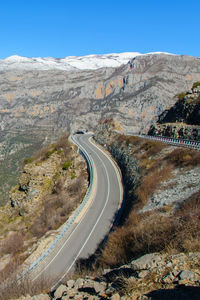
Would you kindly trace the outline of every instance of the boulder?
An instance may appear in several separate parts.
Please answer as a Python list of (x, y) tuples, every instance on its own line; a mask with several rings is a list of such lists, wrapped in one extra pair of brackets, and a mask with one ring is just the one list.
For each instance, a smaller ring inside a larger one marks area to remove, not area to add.
[(184, 280), (193, 281), (195, 280), (195, 273), (191, 271), (187, 270), (183, 270), (185, 271), (181, 271), (178, 276), (180, 280)]
[(51, 298), (46, 294), (41, 294), (39, 295), (34, 296), (33, 295), (32, 300), (50, 300)]
[(73, 288), (75, 283), (75, 281), (73, 280), (68, 280), (67, 283), (67, 287), (69, 288)]
[(120, 300), (121, 298), (119, 294), (117, 293), (116, 293), (112, 295), (110, 299), (113, 300)]
[(94, 281), (94, 288), (96, 293), (104, 293), (106, 289), (106, 283), (104, 282), (98, 283), (100, 282)]
[(131, 266), (133, 270), (146, 270), (154, 268), (158, 266), (158, 265), (160, 266), (165, 264), (165, 262), (160, 254), (154, 253), (150, 254), (147, 254), (131, 262)]
[(78, 289), (82, 288), (84, 283), (84, 279), (80, 278), (78, 278), (75, 283), (74, 286), (77, 290)]
[(54, 294), (54, 298), (57, 298), (55, 299), (60, 298), (63, 296), (64, 292), (68, 291), (67, 290), (67, 287), (66, 286), (62, 284), (62, 285), (59, 286), (56, 290)]

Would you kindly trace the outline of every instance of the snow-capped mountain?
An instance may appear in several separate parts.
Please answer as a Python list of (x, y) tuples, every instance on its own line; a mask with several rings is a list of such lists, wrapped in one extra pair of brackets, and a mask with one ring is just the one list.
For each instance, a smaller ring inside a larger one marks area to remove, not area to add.
[(138, 52), (126, 52), (126, 53), (98, 55), (76, 56), (71, 56), (59, 59), (57, 58), (46, 57), (44, 58), (36, 57), (38, 58), (32, 58), (22, 57), (17, 55), (11, 56), (5, 59), (0, 60), (0, 70), (16, 69), (29, 70), (50, 70), (54, 69), (65, 70), (69, 71), (72, 70), (93, 70), (105, 67), (111, 68), (112, 67), (118, 67), (122, 65), (127, 63), (133, 58), (137, 56), (146, 55), (152, 55), (152, 54), (156, 55), (163, 54), (162, 52), (156, 52), (152, 53), (142, 54)]

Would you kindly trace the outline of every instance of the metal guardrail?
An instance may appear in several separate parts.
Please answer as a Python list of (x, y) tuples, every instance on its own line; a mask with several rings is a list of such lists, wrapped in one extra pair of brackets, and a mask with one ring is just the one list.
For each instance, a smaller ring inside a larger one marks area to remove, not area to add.
[(27, 269), (20, 275), (19, 279), (24, 278), (25, 275), (37, 267), (49, 254), (55, 247), (74, 222), (77, 217), (85, 206), (89, 199), (91, 194), (93, 179), (93, 174), (94, 166), (93, 161), (86, 151), (79, 143), (72, 133), (72, 139), (78, 146), (80, 150), (81, 148), (81, 154), (83, 155), (87, 162), (90, 176), (90, 181), (88, 189), (83, 201), (80, 205), (75, 211), (72, 217), (69, 218), (64, 225), (63, 229), (62, 230), (57, 236), (53, 243), (49, 246), (49, 248), (44, 251), (41, 256), (40, 256), (30, 265), (28, 269)]
[(151, 140), (155, 140), (163, 142), (171, 145), (185, 147), (193, 149), (198, 150), (200, 151), (200, 142), (189, 140), (184, 140), (172, 138), (165, 137), (159, 136), (151, 136), (147, 135), (133, 134), (138, 137)]

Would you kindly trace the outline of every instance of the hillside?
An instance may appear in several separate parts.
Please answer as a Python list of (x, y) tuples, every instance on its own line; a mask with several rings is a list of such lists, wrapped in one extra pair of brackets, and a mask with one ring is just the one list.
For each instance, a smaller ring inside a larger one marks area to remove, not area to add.
[[(42, 59), (38, 60), (13, 57), (0, 62), (0, 82), (1, 86), (0, 97), (0, 167), (1, 171), (0, 178), (0, 203), (8, 202), (8, 188), (17, 182), (21, 158), (31, 155), (37, 146), (48, 142), (52, 142), (60, 135), (67, 130), (73, 130), (79, 128), (95, 128), (99, 120), (112, 117), (118, 119), (125, 129), (132, 132), (145, 131), (151, 124), (155, 122), (160, 114), (175, 103), (174, 95), (190, 88), (193, 82), (199, 80), (200, 68), (200, 59), (195, 57), (172, 55), (161, 53), (138, 55), (134, 53), (125, 55), (108, 55), (104, 57), (93, 56), (81, 58), (69, 58), (78, 63), (82, 61), (88, 67), (97, 65), (89, 70), (79, 69), (62, 70), (54, 66), (63, 64), (61, 60)], [(131, 56), (135, 56), (130, 62), (125, 64)], [(51, 66), (44, 70), (45, 63)], [(28, 67), (23, 66), (27, 63)], [(37, 68), (34, 67), (36, 62)]]
[[(73, 275), (69, 275), (68, 279), (54, 291), (48, 294), (39, 294), (37, 299), (128, 299), (146, 300), (159, 299), (198, 299), (200, 286), (200, 267), (199, 263), (200, 251), (200, 220), (199, 216), (200, 186), (200, 155), (199, 151), (178, 148), (157, 142), (141, 139), (137, 137), (124, 135), (118, 121), (108, 120), (100, 123), (95, 134), (95, 140), (114, 157), (120, 167), (122, 173), (125, 191), (124, 206), (120, 219), (104, 244), (93, 256), (84, 261), (77, 262), (77, 272)], [(26, 296), (19, 299), (35, 299), (30, 296)], [(26, 288), (25, 296), (29, 292)]]
[(0, 289), (2, 289), (2, 282), (8, 278), (11, 279), (17, 269), (23, 264), (23, 268), (33, 262), (49, 246), (58, 234), (61, 226), (82, 201), (88, 186), (88, 176), (86, 163), (82, 157), (77, 153), (77, 149), (72, 143), (68, 141), (68, 135), (64, 135), (57, 142), (37, 151), (34, 156), (24, 159), (24, 166), (17, 185), (12, 187), (9, 194), (10, 203), (0, 208), (0, 275), (1, 285)]

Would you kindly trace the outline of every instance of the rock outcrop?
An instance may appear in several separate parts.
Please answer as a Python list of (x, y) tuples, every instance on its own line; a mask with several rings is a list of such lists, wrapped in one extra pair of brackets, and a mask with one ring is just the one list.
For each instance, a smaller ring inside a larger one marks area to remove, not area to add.
[(19, 179), (19, 185), (13, 187), (10, 192), (10, 198), (11, 204), (15, 209), (19, 209), (20, 216), (29, 210), (30, 212), (32, 205), (33, 207), (35, 203), (39, 203), (44, 195), (50, 193), (55, 183), (57, 174), (64, 177), (65, 176), (64, 172), (60, 166), (61, 162), (61, 157), (56, 153), (54, 153), (46, 160), (38, 162), (29, 163), (24, 166), (24, 170)]
[(200, 87), (192, 88), (192, 89), (186, 93), (183, 92), (174, 97), (179, 100), (169, 109), (164, 111), (159, 117), (157, 123), (152, 125), (151, 126), (148, 132), (149, 135), (155, 135), (171, 137), (184, 139), (195, 140), (200, 140)]

